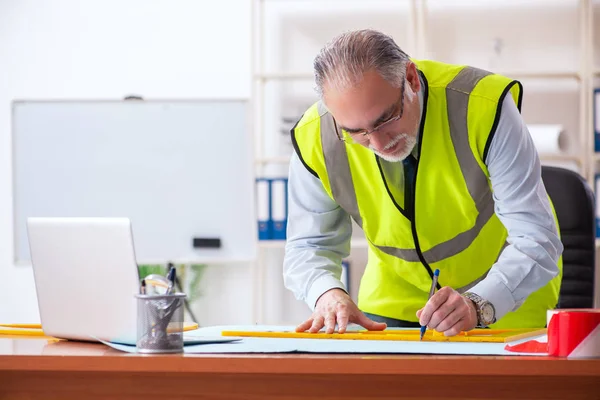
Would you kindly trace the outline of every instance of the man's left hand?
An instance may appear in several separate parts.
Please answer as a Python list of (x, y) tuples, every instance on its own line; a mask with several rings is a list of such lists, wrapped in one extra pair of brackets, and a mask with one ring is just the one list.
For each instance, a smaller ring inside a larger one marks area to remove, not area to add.
[(432, 296), (423, 308), (417, 311), (417, 316), (419, 319), (419, 323), (423, 326), (427, 325), (429, 329), (433, 329), (444, 334), (446, 336), (453, 336), (458, 334), (462, 331), (467, 331), (477, 327), (477, 314), (475, 304), (469, 299), (464, 297), (458, 292), (450, 287), (443, 287)]

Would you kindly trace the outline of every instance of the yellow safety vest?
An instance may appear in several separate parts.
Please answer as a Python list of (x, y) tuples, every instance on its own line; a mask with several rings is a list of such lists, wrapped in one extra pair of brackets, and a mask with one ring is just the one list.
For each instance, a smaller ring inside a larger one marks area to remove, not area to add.
[[(490, 180), (485, 161), (489, 145), (495, 132), (502, 101), (508, 92), (521, 110), (522, 84), (506, 77), (475, 68), (430, 61), (414, 61), (424, 84), (423, 111), (418, 143), (418, 154), (413, 193), (406, 194), (390, 183), (395, 173), (401, 173), (402, 163), (388, 163), (363, 146), (340, 141), (335, 131), (333, 118), (320, 101), (310, 106), (291, 132), (297, 153), (306, 167), (320, 179), (328, 195), (346, 211), (363, 230), (369, 243), (368, 261), (359, 290), (358, 305), (361, 310), (387, 317), (417, 322), (416, 311), (426, 304), (434, 269), (440, 269), (439, 287), (449, 286), (463, 293), (484, 278), (506, 245), (507, 231), (495, 213)], [(530, 296), (515, 312), (510, 312), (491, 326), (496, 328), (543, 327), (546, 323), (546, 311), (556, 307), (562, 275), (562, 256), (559, 262), (560, 274)]]

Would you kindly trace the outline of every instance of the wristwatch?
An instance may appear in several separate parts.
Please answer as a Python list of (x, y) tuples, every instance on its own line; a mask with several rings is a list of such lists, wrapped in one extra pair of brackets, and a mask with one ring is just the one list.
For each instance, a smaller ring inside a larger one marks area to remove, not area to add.
[(478, 323), (478, 328), (484, 328), (493, 323), (496, 322), (495, 313), (495, 309), (492, 303), (478, 295), (474, 293), (470, 292), (465, 292), (463, 296), (471, 300), (475, 305), (477, 313)]

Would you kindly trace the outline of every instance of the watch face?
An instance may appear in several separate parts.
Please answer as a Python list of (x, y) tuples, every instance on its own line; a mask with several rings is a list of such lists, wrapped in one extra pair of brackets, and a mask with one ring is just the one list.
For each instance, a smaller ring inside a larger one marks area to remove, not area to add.
[(488, 323), (490, 323), (494, 318), (494, 311), (493, 307), (489, 304), (484, 304), (481, 309), (481, 313), (482, 319)]

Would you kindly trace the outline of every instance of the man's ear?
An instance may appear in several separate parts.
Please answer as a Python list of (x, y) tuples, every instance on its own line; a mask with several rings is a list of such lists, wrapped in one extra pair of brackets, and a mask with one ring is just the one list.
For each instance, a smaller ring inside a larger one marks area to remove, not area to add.
[(420, 90), (420, 85), (421, 85), (418, 73), (416, 66), (416, 64), (409, 60), (407, 64), (406, 73), (406, 78), (413, 92), (416, 93)]

